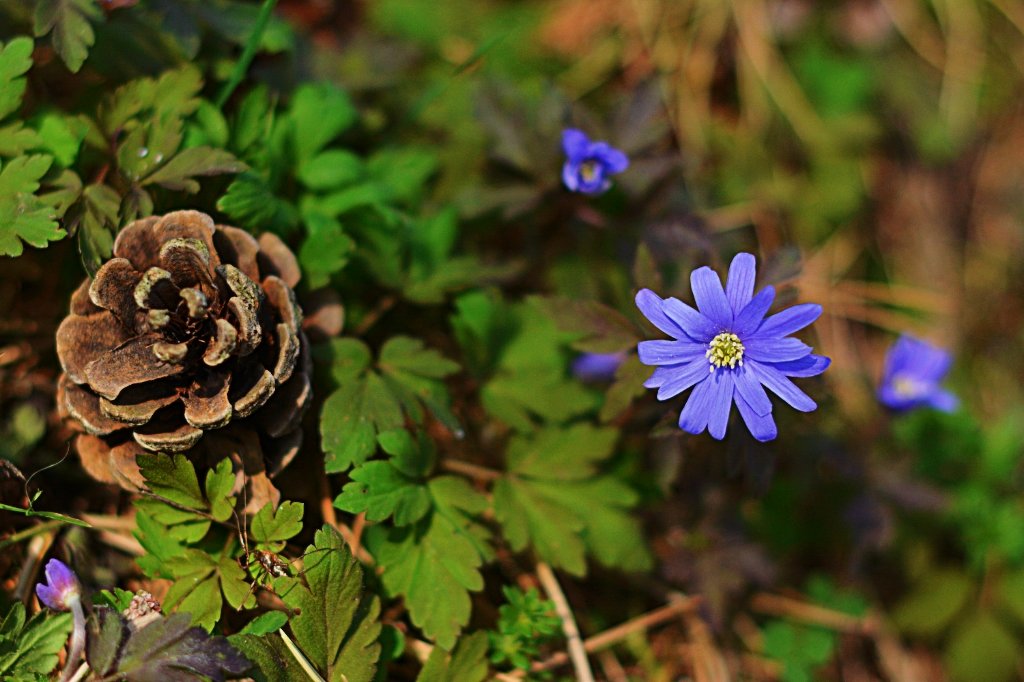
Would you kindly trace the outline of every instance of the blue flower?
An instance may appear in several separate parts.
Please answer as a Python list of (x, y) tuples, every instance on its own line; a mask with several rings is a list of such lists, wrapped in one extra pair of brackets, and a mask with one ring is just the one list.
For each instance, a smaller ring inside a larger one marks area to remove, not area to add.
[(707, 430), (716, 440), (724, 437), (733, 401), (752, 435), (759, 441), (773, 440), (778, 432), (772, 415), (773, 405), (765, 392), (766, 387), (798, 411), (810, 412), (818, 406), (788, 378), (820, 375), (831, 363), (829, 358), (812, 354), (811, 347), (789, 335), (813, 323), (822, 311), (818, 304), (801, 304), (764, 318), (776, 294), (770, 285), (754, 296), (755, 258), (744, 252), (732, 259), (725, 291), (717, 274), (706, 266), (691, 273), (691, 284), (698, 310), (674, 298), (663, 299), (646, 288), (636, 295), (637, 307), (655, 326), (675, 340), (641, 341), (638, 356), (644, 364), (657, 366), (644, 386), (658, 389), (658, 400), (666, 400), (694, 387), (680, 415), (679, 427), (695, 435)]
[(939, 385), (949, 370), (952, 360), (951, 353), (926, 342), (904, 334), (894, 344), (887, 353), (882, 379), (878, 391), (878, 398), (884, 405), (895, 410), (906, 410), (926, 406), (946, 412), (953, 412), (959, 404), (957, 397)]
[(608, 381), (614, 378), (615, 374), (625, 357), (624, 353), (582, 353), (573, 361), (572, 368), (573, 375), (581, 381), (596, 383)]
[(52, 558), (45, 567), (46, 584), (40, 583), (36, 585), (36, 593), (41, 602), (46, 606), (57, 611), (65, 611), (72, 610), (73, 605), (79, 602), (81, 595), (81, 588), (75, 573), (66, 565), (58, 559)]
[(576, 129), (567, 129), (563, 131), (562, 145), (567, 158), (563, 167), (562, 178), (565, 185), (569, 190), (586, 194), (601, 194), (611, 186), (609, 175), (624, 171), (629, 166), (629, 160), (623, 152), (610, 146), (607, 142), (591, 142), (586, 134)]

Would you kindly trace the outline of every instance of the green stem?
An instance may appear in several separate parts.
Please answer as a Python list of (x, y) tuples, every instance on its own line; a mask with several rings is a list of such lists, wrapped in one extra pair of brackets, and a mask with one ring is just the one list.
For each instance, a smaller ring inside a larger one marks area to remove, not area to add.
[(63, 521), (53, 520), (42, 523), (19, 532), (12, 535), (0, 543), (0, 551), (9, 546), (38, 534), (50, 531), (63, 525)]
[(287, 634), (281, 628), (278, 633), (287, 647), (308, 677), (314, 682), (325, 682), (323, 678), (321, 677)]
[(255, 55), (277, 0), (264, 0), (252, 31), (247, 41), (242, 54), (237, 63), (229, 79), (224, 85), (217, 98), (216, 105), (218, 109), (222, 109), (231, 95), (244, 78)]

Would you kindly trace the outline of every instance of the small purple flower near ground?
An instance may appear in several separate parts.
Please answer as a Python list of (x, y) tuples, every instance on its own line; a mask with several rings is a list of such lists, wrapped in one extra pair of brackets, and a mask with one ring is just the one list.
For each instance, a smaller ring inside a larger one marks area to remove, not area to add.
[(61, 611), (67, 611), (71, 610), (73, 602), (79, 602), (81, 595), (81, 587), (75, 573), (66, 565), (58, 559), (52, 558), (45, 566), (46, 583), (40, 583), (36, 585), (36, 593), (41, 602), (50, 609)]
[(625, 358), (625, 353), (582, 353), (573, 361), (572, 368), (573, 375), (581, 381), (595, 383), (609, 381), (613, 379), (618, 368)]
[(565, 185), (571, 191), (594, 195), (604, 193), (611, 185), (610, 175), (624, 171), (629, 166), (629, 160), (623, 152), (602, 141), (592, 142), (585, 133), (577, 129), (567, 129), (563, 131), (562, 146), (567, 158), (563, 167), (562, 178)]
[(940, 383), (948, 372), (952, 361), (950, 353), (929, 343), (904, 334), (892, 345), (887, 354), (882, 378), (878, 391), (878, 399), (889, 408), (901, 411), (921, 407), (930, 407), (946, 412), (953, 412), (959, 404), (958, 398), (949, 391), (941, 387)]
[(766, 286), (754, 297), (755, 259), (751, 254), (739, 253), (731, 263), (725, 290), (716, 272), (704, 266), (691, 273), (691, 284), (698, 310), (674, 298), (663, 299), (649, 289), (642, 289), (636, 296), (637, 307), (658, 328), (675, 340), (642, 341), (638, 347), (640, 361), (657, 367), (644, 386), (658, 389), (658, 400), (666, 400), (694, 387), (678, 419), (680, 428), (694, 435), (706, 430), (718, 440), (724, 438), (733, 401), (752, 435), (759, 441), (773, 440), (778, 434), (772, 414), (773, 406), (765, 386), (795, 409), (810, 412), (818, 406), (788, 378), (820, 375), (830, 364), (830, 358), (812, 354), (812, 348), (789, 335), (813, 323), (821, 315), (821, 306), (814, 304), (797, 305), (765, 318), (775, 294), (773, 286)]
[(45, 567), (46, 583), (37, 583), (36, 593), (41, 602), (49, 608), (58, 611), (71, 611), (73, 623), (64, 669), (59, 682), (69, 682), (76, 672), (78, 664), (84, 652), (86, 636), (86, 621), (81, 601), (82, 589), (77, 577), (69, 567), (58, 559), (52, 558)]

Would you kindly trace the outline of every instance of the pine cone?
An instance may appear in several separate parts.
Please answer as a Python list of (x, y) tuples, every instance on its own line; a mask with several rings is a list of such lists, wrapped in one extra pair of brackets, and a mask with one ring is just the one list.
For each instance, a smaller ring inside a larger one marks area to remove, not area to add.
[(301, 441), (300, 419), (311, 398), (309, 350), (293, 288), (301, 276), (294, 255), (274, 234), (263, 234), (258, 241), (238, 227), (216, 226), (208, 215), (194, 211), (180, 211), (133, 222), (118, 233), (112, 257), (72, 295), (70, 315), (60, 324), (55, 341), (63, 372), (58, 385), (58, 408), (77, 431), (76, 448), (86, 471), (98, 480), (137, 490), (143, 485), (135, 457), (142, 452), (185, 453), (196, 463), (210, 465), (230, 455), (253, 483), (254, 498), (273, 499), (277, 492), (268, 481), (296, 455)]

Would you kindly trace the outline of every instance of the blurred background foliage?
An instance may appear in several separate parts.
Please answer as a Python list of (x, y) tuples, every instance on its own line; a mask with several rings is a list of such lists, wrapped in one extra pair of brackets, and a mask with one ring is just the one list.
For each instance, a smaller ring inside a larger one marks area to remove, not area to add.
[[(346, 332), (378, 348), (396, 334), (412, 334), (462, 364), (462, 375), (437, 364), (414, 384), (437, 423), (468, 425), (470, 446), (439, 437), (443, 447), (490, 467), (468, 449), (509, 442), (508, 467), (544, 426), (584, 420), (622, 432), (616, 452), (588, 442), (625, 507), (639, 508), (647, 542), (588, 542), (588, 555), (629, 575), (596, 569), (565, 584), (583, 631), (595, 634), (679, 591), (701, 597), (700, 608), (594, 657), (605, 679), (1006, 680), (1024, 676), (1024, 284), (1024, 5), (1014, 0), (280, 0), (247, 79), (224, 110), (215, 104), (258, 17), (258, 4), (220, 0), (40, 0), (64, 18), (48, 29), (28, 2), (0, 0), (0, 40), (38, 35), (25, 97), (28, 127), (43, 140), (23, 147), (52, 156), (52, 170), (38, 196), (58, 211), (71, 238), (4, 263), (0, 278), (0, 454), (28, 472), (59, 459), (65, 435), (53, 414), (53, 330), (84, 267), (103, 255), (117, 226), (139, 214), (200, 206), (252, 229), (273, 229), (297, 249), (308, 287), (332, 286), (346, 302)], [(579, 350), (621, 350), (640, 337), (635, 328), (616, 346), (609, 307), (634, 326), (633, 293), (641, 285), (684, 296), (692, 266), (723, 265), (740, 249), (759, 254), (761, 282), (779, 287), (781, 300), (822, 303), (814, 346), (834, 362), (814, 391), (818, 412), (779, 414), (780, 440), (758, 445), (734, 426), (724, 444), (678, 432), (673, 409), (637, 388), (648, 371), (630, 357), (611, 386), (581, 383), (568, 368)], [(905, 331), (952, 349), (959, 412), (889, 415), (874, 396), (885, 348)], [(491, 661), (511, 669), (545, 657), (555, 630), (530, 592), (478, 594), (474, 622), (491, 629)], [(633, 164), (606, 195), (593, 199), (570, 195), (560, 186), (560, 131), (570, 124), (627, 152)], [(231, 158), (158, 181), (107, 142), (127, 119), (148, 132), (170, 116), (181, 130), (144, 146), (180, 155), (199, 146), (226, 151)], [(79, 479), (67, 464), (38, 477), (50, 509), (119, 511), (116, 494), (87, 493), (66, 501), (53, 493)], [(322, 386), (335, 387), (354, 362), (373, 377), (370, 349), (348, 338), (322, 347)], [(116, 88), (143, 78), (188, 82), (118, 109)], [(363, 461), (390, 424), (379, 422), (366, 451), (333, 450), (325, 430), (329, 473)], [(112, 582), (125, 566), (104, 559), (93, 569), (96, 582)], [(583, 574), (581, 548), (560, 564), (571, 575)], [(503, 553), (504, 579), (531, 586)], [(597, 316), (566, 304), (566, 300), (602, 302)], [(583, 496), (559, 501), (569, 509), (586, 509)]]

